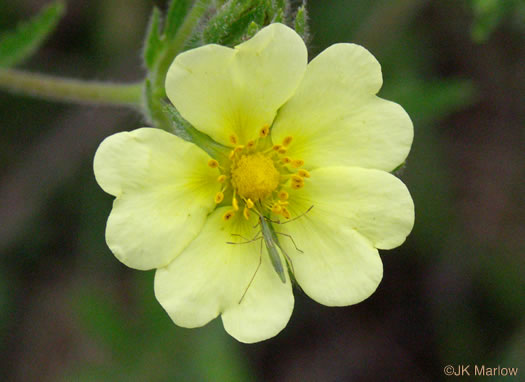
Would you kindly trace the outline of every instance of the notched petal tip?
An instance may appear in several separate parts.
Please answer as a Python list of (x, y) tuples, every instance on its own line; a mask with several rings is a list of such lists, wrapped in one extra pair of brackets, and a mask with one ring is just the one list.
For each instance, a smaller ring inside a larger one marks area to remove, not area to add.
[(198, 147), (162, 130), (149, 128), (143, 128), (129, 132), (117, 133), (103, 141), (96, 153), (94, 161), (94, 168), (97, 181), (106, 192), (116, 196), (106, 227), (106, 242), (119, 261), (132, 268), (144, 270), (165, 266), (186, 247), (188, 243), (196, 237), (205, 221), (207, 215), (215, 206), (213, 198), (221, 185), (216, 181), (218, 171), (208, 166), (210, 157)]
[(282, 24), (271, 24), (258, 32), (255, 36), (232, 49), (227, 47), (216, 45), (207, 45), (184, 52), (177, 56), (168, 71), (166, 79), (166, 91), (170, 100), (184, 118), (196, 128), (210, 136), (219, 143), (230, 146), (229, 138), (233, 133), (238, 137), (240, 143), (245, 143), (256, 137), (262, 126), (272, 122), (278, 110), (291, 96), (298, 86), (306, 68), (307, 60), (307, 52), (306, 47), (300, 36), (292, 29)]

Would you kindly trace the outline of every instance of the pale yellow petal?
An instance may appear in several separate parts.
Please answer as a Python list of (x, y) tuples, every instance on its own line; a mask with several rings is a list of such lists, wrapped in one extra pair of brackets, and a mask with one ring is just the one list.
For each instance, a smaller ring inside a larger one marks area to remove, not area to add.
[[(276, 336), (287, 324), (293, 311), (294, 299), (290, 281), (287, 275), (287, 283), (282, 283), (272, 265), (266, 249), (263, 248), (261, 265), (241, 304), (231, 304), (222, 315), (222, 321), (227, 332), (238, 340), (245, 343), (252, 343), (264, 340)], [(281, 257), (281, 263), (285, 265), (285, 260)]]
[(414, 207), (409, 194), (404, 184), (392, 175), (383, 171), (357, 168), (335, 167), (313, 170), (303, 189), (297, 190), (290, 190), (289, 207), (294, 217), (313, 207), (309, 212), (288, 224), (276, 225), (275, 228), (292, 236), (297, 246), (303, 253), (298, 252), (289, 238), (284, 237), (281, 241), (292, 258), (297, 281), (308, 295), (320, 303), (339, 306), (353, 304), (363, 300), (375, 291), (382, 277), (382, 264), (376, 248), (392, 248), (401, 244), (411, 230), (414, 220)]
[(307, 52), (303, 41), (295, 31), (281, 24), (271, 24), (260, 31), (251, 39), (239, 45), (233, 49), (216, 45), (208, 45), (185, 52), (176, 57), (168, 72), (166, 82), (166, 90), (168, 97), (184, 118), (201, 131), (209, 135), (218, 142), (231, 145), (230, 136), (235, 135), (240, 143), (244, 143), (257, 137), (260, 129), (265, 125), (271, 124), (279, 107), (291, 96), (297, 87), (305, 71), (307, 60)]
[(208, 213), (215, 207), (213, 198), (220, 185), (216, 182), (218, 170), (210, 168), (207, 164), (209, 156), (196, 146), (162, 130), (145, 128), (127, 132), (117, 133), (105, 139), (98, 148), (94, 161), (94, 172), (98, 183), (107, 192), (116, 196), (106, 229), (106, 240), (109, 247), (117, 258), (129, 267), (144, 270), (166, 265), (200, 232)]
[[(167, 267), (158, 269), (155, 278), (155, 293), (158, 300), (176, 324), (185, 327), (197, 327), (205, 324), (222, 313), (225, 328), (233, 337), (243, 342), (254, 342), (263, 340), (274, 336), (286, 326), (293, 308), (293, 297), (289, 280), (284, 285), (272, 267), (265, 251), (263, 249), (261, 267), (257, 270), (260, 257), (260, 240), (242, 244), (226, 244), (231, 241), (242, 243), (257, 236), (258, 228), (253, 228), (257, 221), (253, 215), (251, 220), (247, 221), (239, 214), (227, 223), (221, 218), (229, 208), (219, 208), (211, 214), (200, 235), (177, 257)], [(231, 234), (245, 236), (243, 238)], [(249, 285), (254, 274), (253, 282)], [(246, 291), (244, 298), (239, 302)]]
[(367, 50), (355, 44), (336, 44), (325, 50), (308, 65), (303, 81), (294, 95), (279, 112), (272, 130), (272, 139), (278, 143), (288, 136), (293, 136), (293, 141), (288, 150), (289, 156), (303, 159), (312, 168), (341, 165), (380, 169), (390, 172), (404, 161), (410, 149), (413, 137), (413, 126), (409, 117), (402, 107), (395, 103), (374, 96), (382, 85), (381, 70), (379, 64)]
[(345, 306), (358, 303), (369, 297), (377, 288), (382, 278), (383, 269), (381, 260), (376, 249), (361, 235), (347, 226), (327, 226), (318, 222), (305, 220), (291, 223), (292, 227), (282, 229), (291, 235), (303, 253), (296, 252), (292, 244), (283, 239), (293, 262), (296, 280), (305, 293), (314, 300), (324, 305), (331, 306)]

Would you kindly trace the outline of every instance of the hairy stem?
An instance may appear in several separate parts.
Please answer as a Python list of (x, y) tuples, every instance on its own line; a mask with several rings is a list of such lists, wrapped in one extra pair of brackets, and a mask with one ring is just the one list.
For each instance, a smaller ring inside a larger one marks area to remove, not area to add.
[(57, 77), (48, 75), (38, 74), (12, 69), (0, 69), (0, 88), (13, 92), (58, 101), (77, 103), (100, 104), (119, 106), (124, 106), (140, 108), (142, 96), (143, 83), (120, 84), (90, 81), (84, 81)]

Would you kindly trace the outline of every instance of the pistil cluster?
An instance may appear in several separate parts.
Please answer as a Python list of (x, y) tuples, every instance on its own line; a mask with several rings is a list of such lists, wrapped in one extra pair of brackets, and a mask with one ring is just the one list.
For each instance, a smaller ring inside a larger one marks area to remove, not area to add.
[(232, 208), (223, 215), (225, 222), (231, 219), (241, 210), (245, 219), (249, 219), (253, 209), (259, 215), (266, 215), (270, 212), (290, 220), (291, 215), (287, 207), (289, 203), (289, 189), (297, 190), (302, 188), (310, 174), (307, 170), (302, 168), (305, 160), (289, 158), (286, 154), (293, 140), (292, 136), (285, 137), (281, 144), (272, 144), (269, 134), (271, 128), (266, 124), (260, 131), (257, 139), (250, 141), (243, 145), (238, 143), (238, 139), (234, 134), (229, 137), (233, 147), (223, 164), (214, 159), (207, 162), (210, 167), (219, 169), (221, 173), (216, 180), (224, 185), (215, 196), (215, 203), (219, 204), (231, 197), (231, 204)]

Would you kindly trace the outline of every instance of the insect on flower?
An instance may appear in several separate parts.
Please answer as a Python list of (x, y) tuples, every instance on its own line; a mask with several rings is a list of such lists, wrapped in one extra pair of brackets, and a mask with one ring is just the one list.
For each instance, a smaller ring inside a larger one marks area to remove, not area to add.
[[(366, 49), (354, 44), (334, 44), (308, 63), (306, 45), (295, 31), (282, 24), (271, 24), (235, 48), (207, 45), (178, 54), (166, 76), (166, 94), (181, 118), (198, 133), (193, 141), (186, 141), (175, 135), (158, 129), (144, 128), (112, 135), (102, 142), (95, 155), (94, 170), (98, 184), (115, 198), (106, 229), (106, 242), (116, 258), (129, 267), (141, 270), (156, 269), (154, 285), (156, 298), (177, 325), (190, 328), (202, 326), (220, 315), (226, 331), (241, 342), (257, 342), (274, 336), (285, 327), (293, 311), (294, 301), (291, 278), (311, 298), (327, 306), (345, 306), (361, 302), (374, 292), (382, 279), (383, 269), (378, 250), (395, 248), (403, 243), (414, 223), (414, 205), (406, 186), (391, 173), (407, 157), (413, 139), (413, 126), (402, 106), (375, 96), (382, 85), (381, 65)], [(206, 142), (212, 142), (215, 151), (211, 152)]]
[(294, 273), (293, 266), (293, 262), (281, 245), (277, 236), (278, 235), (282, 235), (288, 237), (292, 242), (295, 248), (298, 252), (303, 253), (297, 246), (291, 235), (280, 232), (276, 232), (272, 224), (286, 224), (301, 217), (310, 211), (314, 207), (312, 206), (304, 213), (297, 216), (291, 220), (283, 222), (272, 220), (268, 217), (258, 213), (258, 217), (259, 221), (256, 226), (261, 226), (261, 230), (257, 232), (254, 238), (248, 240), (241, 235), (236, 234), (232, 234), (232, 236), (238, 236), (246, 240), (245, 242), (235, 243), (237, 242), (227, 242), (227, 244), (247, 244), (256, 241), (260, 241), (261, 244), (259, 262), (255, 271), (239, 302), (241, 303), (249, 287), (253, 281), (260, 267), (262, 260), (262, 243), (264, 242), (273, 267), (275, 271), (279, 276), (282, 282), (286, 284), (285, 268), (284, 270), (279, 251), (283, 255), (292, 274)]

